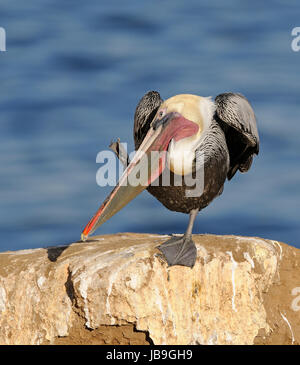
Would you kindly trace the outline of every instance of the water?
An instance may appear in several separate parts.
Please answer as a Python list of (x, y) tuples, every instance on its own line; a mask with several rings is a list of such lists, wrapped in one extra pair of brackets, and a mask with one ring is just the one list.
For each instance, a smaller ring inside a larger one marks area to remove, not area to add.
[[(300, 53), (291, 50), (291, 30), (300, 24), (300, 7), (297, 1), (273, 1), (272, 6), (267, 2), (230, 0), (225, 3), (217, 0), (205, 2), (172, 0), (143, 2), (137, 0), (105, 2), (93, 1), (29, 1), (2, 0), (0, 4), (0, 26), (6, 29), (6, 52), (0, 52), (0, 213), (1, 251), (57, 245), (78, 240), (82, 229), (111, 189), (96, 186), (96, 153), (106, 148), (113, 138), (119, 137), (132, 148), (132, 123), (135, 106), (142, 95), (149, 90), (159, 90), (163, 99), (179, 93), (193, 93), (205, 96), (213, 96), (226, 91), (242, 92), (250, 99), (257, 116), (261, 141), (261, 151), (248, 174), (239, 174), (225, 186), (223, 195), (200, 213), (195, 225), (194, 233), (235, 234), (257, 236), (280, 240), (300, 248), (299, 204), (300, 178), (299, 162), (300, 112), (299, 102), (300, 90)], [(147, 192), (143, 193), (98, 230), (98, 234), (128, 231), (166, 234), (184, 232), (188, 219), (186, 215), (168, 211)]]

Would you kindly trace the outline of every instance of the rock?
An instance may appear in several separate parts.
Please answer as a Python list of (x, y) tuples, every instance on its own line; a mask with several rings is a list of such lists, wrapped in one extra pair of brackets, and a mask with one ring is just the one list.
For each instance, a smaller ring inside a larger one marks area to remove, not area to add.
[(128, 233), (96, 237), (84, 243), (75, 243), (66, 246), (0, 253), (0, 344), (202, 344), (300, 344), (300, 250), (279, 242), (257, 238), (231, 236), (193, 235), (198, 251), (198, 258), (193, 269), (179, 266), (169, 267), (161, 258), (156, 246), (166, 240), (167, 236)]

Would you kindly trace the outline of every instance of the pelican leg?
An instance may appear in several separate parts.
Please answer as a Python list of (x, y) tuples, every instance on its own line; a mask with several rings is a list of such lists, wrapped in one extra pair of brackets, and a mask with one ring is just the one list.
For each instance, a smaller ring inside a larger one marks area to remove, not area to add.
[(169, 266), (179, 265), (184, 266), (193, 267), (195, 263), (197, 255), (197, 250), (195, 244), (192, 239), (192, 230), (194, 222), (198, 212), (198, 209), (195, 209), (190, 212), (190, 216), (189, 223), (187, 229), (185, 233), (182, 237), (173, 237), (167, 241), (156, 247), (161, 251), (165, 258)]

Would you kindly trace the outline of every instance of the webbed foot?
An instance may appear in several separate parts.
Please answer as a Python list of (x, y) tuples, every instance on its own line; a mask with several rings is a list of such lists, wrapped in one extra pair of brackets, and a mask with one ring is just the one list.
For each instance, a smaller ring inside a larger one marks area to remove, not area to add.
[(173, 237), (167, 241), (156, 247), (161, 251), (165, 258), (169, 266), (179, 265), (184, 266), (193, 267), (195, 263), (197, 255), (197, 250), (195, 244), (192, 239), (192, 235), (184, 235), (180, 237)]

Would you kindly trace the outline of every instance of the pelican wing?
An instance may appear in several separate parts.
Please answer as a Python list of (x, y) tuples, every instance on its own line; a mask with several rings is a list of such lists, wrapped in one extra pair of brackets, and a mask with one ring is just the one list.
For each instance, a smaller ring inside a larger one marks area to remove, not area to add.
[(224, 93), (217, 96), (215, 100), (216, 108), (216, 119), (225, 133), (226, 141), (230, 156), (230, 168), (227, 176), (229, 180), (234, 176), (237, 170), (244, 172), (248, 171), (252, 163), (253, 155), (259, 153), (259, 137), (256, 122), (255, 114), (248, 100), (243, 95), (235, 93)]
[(159, 93), (155, 91), (150, 91), (144, 95), (139, 102), (136, 108), (134, 119), (134, 139), (136, 151), (138, 149), (146, 135), (150, 127), (150, 125), (159, 107), (163, 101), (161, 98)]

